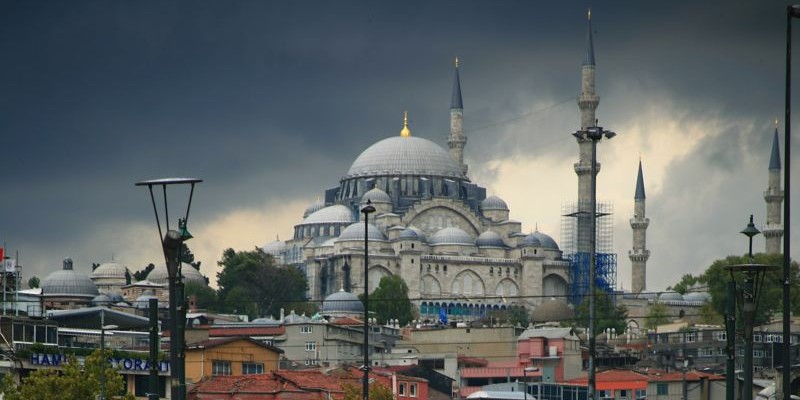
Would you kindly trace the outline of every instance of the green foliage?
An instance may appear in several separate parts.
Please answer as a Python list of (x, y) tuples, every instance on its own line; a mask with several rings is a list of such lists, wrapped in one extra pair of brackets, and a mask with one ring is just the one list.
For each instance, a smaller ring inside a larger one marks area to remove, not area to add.
[[(628, 309), (622, 304), (615, 305), (612, 296), (600, 290), (595, 291), (595, 316), (596, 318), (595, 329), (598, 334), (602, 332), (607, 328), (615, 328), (617, 333), (625, 332), (627, 315)], [(577, 327), (588, 327), (589, 323), (589, 300), (585, 299), (575, 310), (576, 318)]]
[(195, 296), (196, 298), (198, 308), (211, 311), (217, 311), (219, 308), (219, 304), (217, 294), (215, 290), (205, 285), (203, 285), (197, 282), (187, 282), (184, 289), (186, 297)]
[[(384, 385), (378, 382), (374, 382), (369, 385), (369, 399), (374, 400), (394, 400), (394, 396), (391, 389)], [(343, 396), (343, 400), (360, 400), (363, 398), (362, 393), (362, 386), (346, 383), (341, 386), (344, 392)]]
[(645, 320), (645, 327), (648, 329), (653, 329), (660, 325), (662, 325), (670, 322), (671, 319), (669, 315), (668, 310), (665, 304), (660, 302), (656, 302), (649, 306), (646, 322)]
[(181, 263), (185, 263), (190, 265), (199, 271), (200, 270), (201, 262), (199, 261), (195, 261), (195, 256), (184, 242), (183, 251), (181, 254)]
[[(384, 323), (390, 319), (398, 319), (401, 326), (405, 326), (409, 322), (414, 319), (413, 307), (408, 296), (408, 287), (402, 278), (396, 275), (383, 276), (378, 287), (369, 295), (369, 312), (374, 314), (380, 323)], [(363, 303), (364, 298), (362, 293), (359, 297)]]
[(683, 295), (687, 293), (688, 289), (698, 283), (698, 279), (690, 274), (684, 274), (681, 279), (672, 289), (673, 290)]
[(155, 267), (154, 263), (149, 263), (144, 269), (134, 272), (133, 276), (135, 281), (140, 281), (145, 280), (147, 276)]
[(269, 315), (276, 316), (280, 314), (280, 309), (300, 311), (301, 305), (306, 309), (313, 310), (313, 306), (304, 304), (306, 300), (307, 283), (304, 274), (296, 268), (288, 267), (280, 267), (275, 264), (273, 257), (265, 253), (259, 247), (251, 251), (236, 251), (227, 248), (223, 253), (222, 259), (217, 263), (222, 267), (222, 271), (217, 274), (219, 288), (218, 293), (218, 298), (223, 311), (246, 314), (252, 318)]
[(40, 284), (40, 279), (37, 277), (36, 276), (32, 276), (28, 281), (28, 287), (31, 288), (39, 288)]
[(517, 306), (513, 305), (504, 310), (493, 310), (487, 314), (490, 320), (489, 324), (495, 323), (506, 324), (514, 326), (518, 326), (527, 327), (530, 321), (527, 309), (523, 306)]
[(56, 369), (40, 369), (33, 372), (17, 386), (8, 375), (2, 383), (2, 389), (5, 395), (4, 400), (48, 400), (52, 399), (69, 400), (80, 400), (93, 399), (101, 395), (101, 376), (105, 375), (107, 398), (124, 399), (134, 399), (133, 395), (129, 393), (119, 396), (126, 388), (126, 383), (122, 375), (108, 364), (103, 374), (101, 362), (107, 362), (108, 357), (111, 357), (111, 351), (107, 350), (104, 358), (99, 350), (95, 350), (92, 354), (87, 357), (83, 366), (75, 358), (70, 356), (60, 371)]

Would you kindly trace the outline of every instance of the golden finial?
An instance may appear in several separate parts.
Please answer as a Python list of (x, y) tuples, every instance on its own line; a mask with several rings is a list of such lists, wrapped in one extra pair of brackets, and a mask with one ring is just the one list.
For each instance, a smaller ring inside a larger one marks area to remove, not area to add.
[(404, 110), (404, 125), (400, 133), (401, 137), (407, 137), (411, 136), (411, 132), (408, 126), (408, 112)]
[(777, 117), (776, 117), (774, 121), (775, 125), (776, 130), (777, 129), (779, 124), (779, 121)]
[(455, 58), (454, 65), (455, 63), (455, 68), (458, 68), (459, 66), (459, 59), (457, 55)]
[(588, 8), (587, 15), (587, 19), (590, 20), (591, 20), (591, 8)]

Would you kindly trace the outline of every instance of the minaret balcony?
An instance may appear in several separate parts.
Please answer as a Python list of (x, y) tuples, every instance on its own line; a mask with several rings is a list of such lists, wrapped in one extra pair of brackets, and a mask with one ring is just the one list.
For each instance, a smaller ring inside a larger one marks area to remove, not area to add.
[(770, 202), (779, 202), (783, 200), (784, 196), (784, 191), (780, 189), (771, 189), (764, 192), (764, 197), (765, 201)]
[(650, 222), (649, 218), (640, 218), (636, 217), (638, 218), (631, 218), (630, 221), (630, 225), (632, 229), (645, 229), (649, 226), (649, 222)]
[(632, 249), (634, 250), (629, 250), (629, 257), (631, 261), (638, 261), (645, 262), (649, 259), (650, 255), (650, 250), (644, 249)]
[(775, 237), (779, 237), (783, 236), (784, 229), (782, 224), (766, 224), (762, 229), (763, 234), (766, 238)]
[[(591, 174), (591, 163), (583, 163), (579, 162), (574, 164), (574, 167), (576, 174), (581, 175), (587, 175)], [(601, 168), (601, 164), (597, 163), (596, 171), (599, 173)]]

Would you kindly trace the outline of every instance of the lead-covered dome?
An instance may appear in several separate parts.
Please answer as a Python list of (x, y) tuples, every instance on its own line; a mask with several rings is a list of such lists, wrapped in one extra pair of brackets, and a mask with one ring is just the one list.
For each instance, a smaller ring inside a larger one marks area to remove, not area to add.
[(303, 220), (302, 224), (313, 224), (336, 223), (348, 223), (355, 222), (355, 218), (352, 211), (347, 207), (343, 205), (332, 205), (316, 211), (311, 214)]
[(440, 230), (430, 237), (429, 242), (432, 245), (474, 245), (474, 240), (471, 236), (461, 229), (456, 227), (448, 227)]
[(74, 271), (72, 260), (68, 258), (63, 261), (63, 269), (58, 271), (53, 272), (43, 279), (41, 283), (42, 296), (63, 296), (68, 297), (73, 296), (91, 299), (98, 295), (99, 291), (88, 275)]
[(552, 298), (544, 301), (531, 312), (531, 318), (533, 322), (550, 322), (567, 320), (574, 317), (574, 309), (562, 299)]
[(279, 257), (284, 251), (286, 247), (285, 242), (278, 239), (264, 245), (263, 250), (266, 254), (269, 254), (275, 257)]
[[(336, 241), (351, 240), (364, 240), (364, 223), (356, 222), (344, 229)], [(378, 227), (371, 223), (368, 223), (368, 236), (370, 241), (385, 241), (386, 237), (382, 231)]]
[(311, 214), (325, 207), (325, 203), (320, 200), (319, 200), (314, 203), (310, 205), (305, 209), (303, 217), (305, 218), (309, 216)]
[(351, 314), (358, 313), (363, 314), (364, 310), (363, 304), (355, 294), (342, 290), (331, 294), (324, 299), (322, 307), (322, 315), (343, 314)]
[(426, 237), (423, 231), (413, 226), (409, 226), (399, 234), (399, 239), (404, 240), (417, 240), (422, 242), (426, 242)]
[(475, 242), (476, 245), (480, 247), (494, 247), (501, 248), (506, 247), (504, 242), (501, 236), (496, 232), (490, 230), (484, 232), (479, 235)]
[(373, 203), (392, 203), (391, 199), (388, 194), (384, 191), (378, 188), (373, 188), (364, 194), (361, 199), (361, 204), (365, 203), (369, 200)]
[(457, 165), (448, 152), (435, 143), (427, 139), (413, 136), (394, 136), (380, 141), (372, 145), (361, 153), (353, 163), (347, 173), (346, 178), (380, 175), (412, 175), (435, 176), (463, 179), (464, 177), (461, 168)]
[(542, 233), (537, 230), (528, 236), (532, 236), (540, 242), (543, 247), (555, 250), (560, 250), (555, 240), (550, 236), (546, 234)]
[[(195, 268), (191, 265), (183, 262), (181, 270), (184, 283), (194, 282), (205, 286), (207, 283), (204, 276)], [(158, 284), (168, 284), (168, 273), (166, 265), (162, 264), (157, 266), (147, 275), (146, 280)]]
[(486, 198), (481, 202), (481, 208), (484, 210), (501, 210), (508, 211), (509, 209), (505, 201), (500, 198), (496, 196), (490, 196)]
[(125, 265), (118, 263), (112, 262), (102, 264), (96, 268), (94, 270), (91, 274), (91, 279), (106, 278), (116, 278), (126, 280), (126, 275), (130, 274), (129, 269)]

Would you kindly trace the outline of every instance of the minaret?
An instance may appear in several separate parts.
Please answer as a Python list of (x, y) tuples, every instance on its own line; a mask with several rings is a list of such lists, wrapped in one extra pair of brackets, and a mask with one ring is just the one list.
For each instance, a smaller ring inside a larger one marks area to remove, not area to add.
[[(592, 147), (591, 140), (584, 138), (578, 138), (579, 152), (579, 161), (573, 165), (579, 180), (578, 185), (578, 231), (577, 252), (589, 252), (590, 228), (590, 220), (581, 217), (590, 213), (591, 205), (591, 151)], [(586, 50), (581, 71), (581, 92), (577, 100), (581, 114), (581, 131), (596, 125), (595, 111), (599, 102), (599, 97), (595, 92), (595, 63), (591, 19), (591, 10), (587, 14), (588, 24)], [(600, 163), (597, 163), (597, 174), (600, 170)]]
[(782, 246), (783, 227), (782, 222), (782, 204), (784, 193), (781, 187), (781, 161), (779, 145), (779, 138), (776, 119), (776, 126), (774, 134), (772, 147), (768, 171), (768, 187), (764, 194), (764, 198), (766, 202), (767, 212), (766, 224), (762, 230), (766, 240), (766, 245), (765, 252), (769, 254), (780, 254)]
[(464, 163), (463, 154), (467, 139), (463, 134), (462, 126), (463, 120), (463, 107), (460, 84), (459, 71), (459, 61), (457, 57), (455, 59), (455, 69), (453, 89), (451, 101), (450, 118), (450, 133), (448, 139), (448, 144), (450, 155), (460, 166), (464, 175), (467, 175), (468, 166)]
[(646, 289), (646, 263), (650, 255), (650, 251), (646, 249), (646, 230), (649, 224), (649, 218), (646, 218), (645, 201), (645, 191), (643, 179), (642, 164), (640, 159), (634, 201), (634, 216), (630, 219), (630, 223), (633, 233), (633, 248), (629, 252), (632, 268), (632, 284), (631, 289), (633, 293), (640, 293)]

